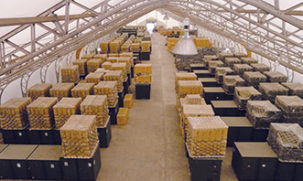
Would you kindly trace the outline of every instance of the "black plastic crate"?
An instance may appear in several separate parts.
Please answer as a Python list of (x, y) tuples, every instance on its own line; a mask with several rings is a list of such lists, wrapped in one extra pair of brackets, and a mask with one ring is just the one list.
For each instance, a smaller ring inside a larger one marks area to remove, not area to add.
[(54, 130), (32, 130), (32, 129), (28, 131), (29, 139), (29, 143), (32, 144), (58, 144), (56, 139), (58, 139), (57, 136), (58, 133)]
[(6, 144), (27, 144), (29, 143), (28, 130), (26, 129), (22, 129), (20, 130), (1, 130), (2, 134), (3, 142)]
[(216, 76), (214, 75), (212, 75), (209, 70), (195, 70), (193, 71), (197, 76), (199, 78), (214, 77)]
[(123, 88), (124, 86), (123, 93), (124, 97), (126, 93), (127, 95), (128, 91), (128, 87), (129, 89), (128, 82), (129, 81), (125, 81), (124, 83), (123, 81)]
[(233, 100), (225, 100), (221, 101), (213, 100), (211, 102), (213, 108), (216, 115), (221, 116), (228, 116), (241, 117), (245, 116), (246, 111), (244, 110), (239, 110), (238, 106), (237, 106)]
[(131, 73), (128, 73), (127, 76), (128, 78), (127, 80), (128, 88), (131, 84), (131, 80), (132, 76), (131, 78)]
[(275, 177), (275, 173), (278, 161), (277, 156), (266, 142), (236, 142), (234, 148), (232, 159), (232, 166), (239, 180), (242, 181), (256, 180), (261, 181), (272, 181)]
[(141, 52), (141, 60), (150, 60), (150, 56), (151, 52)]
[(111, 129), (110, 116), (104, 126), (105, 127), (101, 127), (97, 128), (99, 140), (100, 147), (103, 148), (107, 148), (109, 146), (111, 139), (112, 135), (111, 133)]
[(123, 91), (118, 93), (118, 101), (119, 107), (123, 107), (124, 101), (124, 89)]
[(78, 180), (78, 172), (77, 163), (76, 159), (68, 158), (61, 158), (62, 175), (63, 180)]
[(225, 93), (223, 88), (221, 87), (205, 87), (203, 88), (203, 92), (204, 98), (206, 103), (209, 104), (211, 103), (211, 100), (233, 100), (233, 95), (228, 95)]
[(110, 121), (112, 125), (116, 125), (117, 123), (117, 116), (119, 109), (119, 105), (117, 101), (114, 107), (109, 107), (109, 111)]
[(135, 85), (136, 95), (136, 99), (150, 99), (151, 85), (152, 84), (137, 84)]
[(296, 163), (286, 162), (282, 162), (278, 161), (278, 162), (275, 175), (275, 181), (292, 181), (294, 179), (296, 168)]
[(202, 83), (203, 87), (220, 87), (221, 85), (217, 83), (216, 79), (212, 77), (210, 78), (199, 78), (199, 81)]
[(252, 137), (252, 141), (257, 142), (262, 142), (266, 141), (268, 134), (269, 130), (267, 129), (258, 129), (254, 128)]

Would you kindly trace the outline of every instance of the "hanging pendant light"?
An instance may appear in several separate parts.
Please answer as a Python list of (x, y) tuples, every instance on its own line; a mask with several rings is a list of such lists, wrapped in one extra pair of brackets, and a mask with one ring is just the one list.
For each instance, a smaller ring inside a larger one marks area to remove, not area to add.
[(184, 20), (184, 36), (180, 38), (176, 45), (175, 46), (171, 51), (174, 55), (181, 56), (193, 56), (198, 54), (198, 52), (195, 44), (192, 38), (190, 37), (189, 32), (189, 24), (190, 26), (189, 20), (190, 19), (186, 18)]

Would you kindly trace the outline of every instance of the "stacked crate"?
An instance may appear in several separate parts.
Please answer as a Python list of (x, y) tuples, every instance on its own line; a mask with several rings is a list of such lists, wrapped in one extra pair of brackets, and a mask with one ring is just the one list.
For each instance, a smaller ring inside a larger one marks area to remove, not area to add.
[(243, 64), (249, 64), (249, 65), (253, 64), (257, 64), (259, 62), (257, 60), (250, 57), (241, 57), (241, 60)]
[(50, 90), (50, 96), (53, 97), (57, 97), (59, 101), (60, 100), (64, 97), (70, 97), (71, 95), (71, 90), (74, 86), (74, 83), (58, 83), (54, 85), (53, 86)]
[(248, 71), (252, 71), (253, 69), (250, 65), (246, 64), (234, 64), (233, 68), (236, 74), (237, 74), (241, 76), (243, 76), (244, 72)]
[(206, 103), (204, 99), (205, 98), (203, 98), (198, 94), (189, 94), (184, 97), (186, 98), (180, 98), (180, 101), (177, 101), (177, 103), (176, 107), (180, 117), (178, 118), (182, 118), (181, 117), (183, 106), (184, 105), (188, 104), (193, 105), (206, 105)]
[(94, 94), (97, 95), (107, 95), (107, 98), (109, 107), (114, 107), (118, 99), (117, 81), (102, 81), (94, 87)]
[(113, 63), (117, 63), (118, 59), (118, 55), (117, 57), (115, 56), (110, 56), (112, 57), (108, 57), (107, 61)]
[(104, 41), (100, 43), (101, 52), (104, 53), (110, 52), (109, 51), (109, 41)]
[(269, 132), (267, 139), (268, 142), (271, 147), (276, 154), (277, 154), (280, 161), (285, 162), (291, 163), (298, 162), (303, 162), (303, 128), (298, 125), (299, 124), (276, 123), (272, 123), (270, 127)]
[(236, 64), (240, 64), (241, 62), (242, 61), (238, 58), (234, 57), (226, 57), (225, 60), (225, 64), (230, 67), (233, 68), (233, 65)]
[(130, 51), (133, 52), (140, 52), (140, 43), (132, 43), (130, 46)]
[(197, 75), (195, 73), (189, 72), (176, 72), (175, 77), (175, 88), (177, 92), (178, 88), (178, 81), (181, 80), (197, 80)]
[(223, 87), (224, 91), (228, 94), (234, 94), (234, 88), (240, 86), (245, 86), (245, 81), (238, 75), (226, 75), (225, 77), (224, 75), (223, 82)]
[(302, 98), (303, 98), (303, 84), (301, 83), (297, 83), (293, 82), (291, 83), (282, 83), (283, 86), (289, 89), (289, 95), (296, 95)]
[(141, 51), (144, 52), (150, 52), (151, 46), (151, 42), (149, 41), (142, 41), (141, 44)]
[(185, 135), (187, 134), (189, 129), (188, 120), (189, 117), (210, 117), (215, 116), (215, 114), (211, 105), (192, 105), (187, 104), (183, 105), (181, 125), (184, 125), (182, 126), (184, 129)]
[(37, 99), (39, 97), (49, 97), (50, 93), (49, 92), (52, 87), (52, 84), (40, 83), (38, 84), (36, 84), (31, 87), (32, 88), (27, 89), (27, 96), (32, 98), (30, 99), (34, 100)]
[(60, 133), (62, 141), (62, 153), (63, 157), (68, 158), (91, 158), (94, 152), (98, 145), (98, 137), (96, 125), (96, 116), (92, 115), (72, 115), (64, 125), (64, 126), (60, 128)]
[(217, 60), (218, 61), (208, 61), (208, 69), (211, 74), (215, 74), (217, 66), (218, 67), (223, 67), (224, 65), (225, 64), (221, 61)]
[(90, 59), (89, 61), (88, 59), (87, 65), (87, 69), (88, 73), (93, 72), (94, 72), (99, 68), (100, 68), (102, 64), (104, 61), (101, 59)]
[(129, 115), (129, 109), (127, 108), (119, 108), (119, 111), (117, 117), (117, 124), (120, 125), (126, 125), (128, 123)]
[(264, 64), (260, 63), (255, 63), (257, 64), (251, 64), (251, 68), (252, 66), (254, 71), (263, 72), (270, 71), (270, 67)]
[(92, 59), (94, 55), (92, 54), (86, 54), (82, 56), (81, 59), (85, 59), (88, 60)]
[(254, 87), (250, 86), (248, 87), (235, 87), (234, 100), (237, 105), (238, 105), (239, 109), (246, 109), (247, 101), (250, 100), (262, 100), (262, 94), (257, 90)]
[(151, 64), (136, 64), (134, 68), (135, 80), (136, 83), (151, 83), (152, 66)]
[(87, 59), (78, 59), (74, 61), (73, 64), (74, 65), (78, 65), (79, 69), (79, 72), (80, 76), (85, 76), (87, 73)]
[(61, 68), (61, 78), (63, 83), (75, 83), (79, 81), (80, 79), (79, 66), (77, 65), (66, 65)]
[(93, 58), (96, 59), (100, 59), (104, 62), (107, 61), (107, 54), (96, 54), (96, 56), (95, 54)]
[(281, 85), (282, 84), (276, 83), (260, 83), (259, 87), (259, 91), (265, 96), (263, 97), (269, 100), (273, 103), (275, 102), (275, 97), (278, 95), (288, 95), (288, 89)]
[(95, 85), (97, 84), (102, 80), (105, 73), (101, 72), (92, 72), (88, 74), (85, 79), (87, 83), (94, 83)]
[(121, 52), (129, 52), (130, 48), (129, 50), (130, 46), (130, 43), (124, 43), (121, 47)]
[(126, 71), (128, 74), (131, 73), (132, 62), (132, 58), (130, 57), (119, 57), (117, 61), (119, 63), (126, 63)]
[(120, 71), (111, 71), (107, 72), (104, 76), (104, 80), (107, 81), (115, 81), (117, 82), (117, 86), (118, 92), (122, 92), (123, 90), (123, 75), (122, 71), (118, 70)]
[(268, 129), (270, 125), (270, 123), (275, 122), (280, 122), (281, 116), (282, 115), (281, 110), (280, 110), (268, 100), (249, 100), (247, 103), (247, 116), (249, 120), (255, 128), (260, 129)]
[(28, 117), (30, 124), (31, 129), (52, 129), (54, 126), (54, 120), (53, 107), (57, 102), (57, 98), (41, 97), (40, 97), (27, 106)]
[(241, 58), (247, 58), (247, 54), (245, 53), (239, 52), (235, 52), (234, 55), (235, 57), (243, 59)]
[(224, 156), (226, 151), (227, 136), (228, 126), (224, 122), (219, 116), (213, 117), (188, 117), (189, 127), (186, 145), (188, 150), (191, 157), (205, 157)]
[(110, 47), (110, 52), (113, 53), (118, 53), (120, 50), (120, 42), (117, 40), (113, 40), (115, 41), (111, 41), (109, 45)]
[(1, 128), (4, 129), (22, 129), (27, 127), (28, 125), (28, 119), (26, 107), (28, 105), (31, 103), (31, 98), (13, 98), (0, 105), (0, 116)]
[(72, 97), (81, 97), (83, 99), (88, 95), (92, 95), (93, 93), (93, 91), (94, 83), (79, 83), (78, 85), (74, 87), (71, 91)]
[(133, 105), (133, 95), (131, 94), (126, 94), (124, 98), (124, 104), (123, 104), (125, 108), (129, 108), (130, 109)]
[(282, 111), (282, 115), (284, 122), (294, 123), (298, 123), (299, 125), (303, 126), (303, 99), (297, 96), (276, 96), (275, 103), (276, 106)]
[(224, 77), (225, 75), (229, 75), (233, 73), (233, 70), (229, 67), (216, 67), (216, 71), (215, 75), (216, 81), (220, 84), (224, 83), (223, 82)]
[(102, 69), (103, 68), (107, 70), (111, 70), (112, 64), (111, 62), (107, 61), (108, 62), (104, 62), (102, 65)]
[(107, 96), (105, 95), (88, 95), (83, 101), (80, 106), (82, 115), (95, 115), (96, 117), (96, 126), (99, 127), (103, 127), (106, 122), (108, 119), (108, 107)]
[(234, 55), (234, 54), (230, 52), (222, 52), (218, 54), (218, 57), (219, 59), (224, 61), (225, 59), (226, 58), (235, 56)]
[(244, 80), (250, 84), (251, 85), (257, 88), (261, 82), (265, 82), (267, 81), (267, 77), (260, 72), (244, 72), (243, 76)]
[(279, 83), (283, 82), (287, 82), (288, 78), (288, 77), (283, 74), (279, 72), (271, 72), (267, 71), (269, 72), (264, 72), (264, 75), (266, 75), (268, 79), (269, 82), (281, 82)]
[(127, 79), (127, 64), (125, 63), (113, 63), (111, 67), (111, 70), (118, 70), (122, 71), (123, 81), (124, 83)]
[(203, 60), (203, 61), (208, 67), (208, 62), (214, 60), (218, 59), (218, 56), (214, 55), (204, 55)]
[(202, 95), (203, 91), (203, 87), (201, 82), (197, 80), (179, 80), (178, 83), (178, 89), (177, 91), (178, 97), (183, 98), (188, 94), (197, 94)]
[(80, 113), (80, 104), (82, 100), (81, 98), (63, 98), (53, 107), (55, 123), (55, 128), (60, 128), (64, 125), (71, 115), (78, 114)]

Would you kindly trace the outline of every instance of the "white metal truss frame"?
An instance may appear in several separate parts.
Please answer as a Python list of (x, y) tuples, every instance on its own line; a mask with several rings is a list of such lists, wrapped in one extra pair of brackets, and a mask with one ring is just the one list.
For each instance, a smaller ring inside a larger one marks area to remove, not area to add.
[[(0, 88), (6, 87), (9, 83), (42, 67), (40, 71), (41, 79), (44, 83), (47, 70), (50, 63), (71, 52), (89, 43), (97, 40), (103, 36), (139, 17), (152, 10), (163, 7), (172, 12), (184, 16), (189, 16), (193, 21), (209, 30), (239, 43), (250, 50), (274, 62), (278, 61), (284, 66), (303, 74), (303, 38), (301, 34), (303, 33), (303, 22), (296, 16), (302, 16), (303, 12), (299, 10), (303, 5), (303, 2), (285, 10), (280, 10), (279, 5), (279, 0), (275, 0), (275, 4), (271, 5), (262, 0), (224, 0), (220, 3), (215, 0), (119, 0), (104, 0), (93, 7), (89, 8), (85, 4), (81, 4), (75, 0), (63, 0), (34, 18), (28, 18), (22, 19), (20, 26), (0, 38)], [(23, 44), (14, 43), (14, 38), (19, 33), (30, 29), (30, 40)], [(82, 9), (82, 13), (75, 15), (70, 14), (70, 9), (72, 5)], [(36, 27), (44, 28), (45, 32), (37, 36)], [(9, 19), (2, 24), (12, 25), (16, 19)], [(291, 31), (286, 28), (291, 25), (293, 27)], [(276, 24), (277, 19), (282, 24)], [(65, 14), (56, 14), (60, 11)], [(257, 9), (249, 9), (249, 7), (254, 7)], [(7, 47), (10, 47), (10, 51), (7, 51)]]

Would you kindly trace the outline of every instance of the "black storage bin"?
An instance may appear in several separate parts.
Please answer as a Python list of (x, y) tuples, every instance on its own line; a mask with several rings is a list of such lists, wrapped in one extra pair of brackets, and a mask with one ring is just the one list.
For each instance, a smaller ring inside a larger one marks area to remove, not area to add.
[[(10, 164), (8, 160), (0, 160), (0, 179), (5, 179), (12, 178), (12, 169)], [(0, 144), (0, 153), (9, 145), (7, 144)]]
[(1, 130), (2, 134), (3, 142), (6, 144), (27, 144), (29, 143), (28, 130), (26, 129), (21, 129), (19, 130)]
[(253, 127), (246, 117), (221, 117), (221, 119), (225, 122), (228, 127), (227, 146), (233, 146), (234, 142), (246, 142), (251, 141), (251, 139), (253, 131)]
[(123, 107), (124, 101), (124, 89), (123, 91), (118, 93), (118, 101), (119, 107)]
[(211, 103), (213, 108), (216, 115), (221, 116), (228, 116), (241, 117), (245, 116), (246, 111), (244, 110), (239, 110), (238, 106), (236, 105), (234, 101), (227, 100), (219, 101), (212, 100)]
[(303, 163), (297, 163), (296, 166), (295, 170), (294, 181), (301, 181), (303, 177)]
[(127, 76), (128, 78), (127, 80), (128, 88), (131, 84), (131, 80), (132, 76), (131, 78), (131, 73), (128, 73)]
[(203, 87), (220, 87), (221, 85), (217, 83), (216, 79), (212, 77), (210, 78), (199, 78), (198, 80), (202, 83)]
[(206, 103), (209, 104), (211, 103), (211, 100), (233, 100), (233, 95), (228, 95), (225, 93), (223, 88), (221, 87), (205, 87), (203, 88), (203, 92), (204, 98)]
[(10, 130), (2, 130), (4, 129), (1, 130), (2, 134), (2, 138), (4, 143), (7, 144), (14, 144), (16, 143), (15, 134)]
[(101, 127), (97, 128), (99, 140), (100, 147), (103, 148), (107, 148), (109, 146), (111, 139), (112, 135), (111, 132), (111, 128), (110, 117), (109, 117), (104, 126), (105, 127)]
[(252, 141), (257, 142), (262, 142), (266, 141), (268, 134), (269, 130), (267, 129), (258, 129), (254, 128), (252, 137)]
[(232, 166), (237, 176), (240, 181), (248, 181), (252, 180), (259, 181), (270, 181), (274, 180), (275, 174), (276, 169), (278, 161), (277, 156), (266, 142), (234, 142), (234, 149), (232, 157)]
[(109, 107), (109, 111), (110, 121), (112, 125), (116, 125), (117, 123), (117, 116), (119, 108), (119, 106), (118, 101), (117, 101), (114, 107)]
[(147, 83), (145, 84), (141, 84), (137, 83), (135, 86), (136, 95), (136, 99), (150, 99), (151, 86), (152, 85)]
[(32, 130), (32, 129), (28, 131), (29, 139), (29, 143), (32, 144), (57, 144), (56, 142), (57, 132), (56, 132), (53, 130)]
[(61, 139), (60, 130), (56, 129), (53, 130), (54, 140), (54, 144), (57, 145), (61, 145)]
[(57, 145), (39, 145), (37, 148), (31, 155), (27, 160), (28, 161), (29, 169), (31, 173), (31, 179), (56, 180), (62, 180), (62, 173), (60, 157), (61, 153), (61, 146)]
[(150, 60), (150, 56), (151, 52), (141, 52), (141, 60)]
[(123, 91), (123, 95), (126, 96), (124, 95), (128, 93), (128, 83), (127, 79), (124, 83), (123, 81), (123, 87), (124, 87)]
[(134, 78), (134, 67), (131, 67), (131, 78)]
[(192, 73), (194, 70), (207, 70), (207, 68), (205, 64), (199, 63), (201, 64), (190, 64), (190, 69)]
[(197, 76), (199, 78), (214, 77), (216, 76), (214, 75), (213, 75), (208, 71), (210, 70), (195, 70), (193, 71)]
[(37, 147), (37, 145), (25, 145), (19, 144), (17, 145), (8, 145), (0, 154), (0, 170), (4, 173), (0, 173), (2, 178), (11, 179), (30, 179), (30, 173), (28, 167), (27, 159)]
[(279, 161), (278, 162), (275, 175), (275, 181), (292, 181), (294, 179), (296, 168), (296, 163), (287, 162), (283, 162)]
[(76, 159), (68, 158), (61, 158), (62, 175), (63, 179), (64, 180), (78, 180), (78, 172), (77, 163)]

